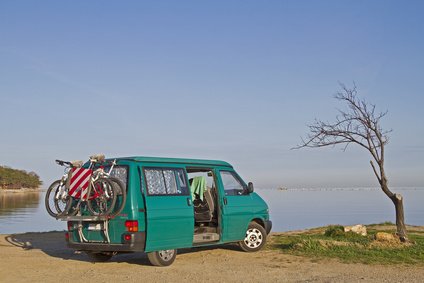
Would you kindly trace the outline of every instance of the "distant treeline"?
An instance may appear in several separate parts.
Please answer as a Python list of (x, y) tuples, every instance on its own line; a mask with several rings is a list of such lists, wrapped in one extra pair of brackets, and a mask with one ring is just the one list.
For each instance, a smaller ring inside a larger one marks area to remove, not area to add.
[(0, 189), (10, 189), (33, 188), (39, 188), (42, 183), (38, 175), (34, 172), (27, 172), (23, 170), (19, 170), (10, 168), (6, 166), (0, 166)]

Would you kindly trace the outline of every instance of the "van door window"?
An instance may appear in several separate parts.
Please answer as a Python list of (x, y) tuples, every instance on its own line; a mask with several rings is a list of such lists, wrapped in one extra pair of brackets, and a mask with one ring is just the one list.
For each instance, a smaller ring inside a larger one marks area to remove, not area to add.
[(236, 177), (234, 173), (229, 171), (220, 171), (220, 174), (221, 178), (224, 188), (225, 195), (228, 196), (241, 195), (246, 194), (245, 186), (243, 184), (239, 179), (240, 178)]
[(165, 183), (162, 173), (162, 170), (148, 169), (146, 169), (145, 172), (147, 186), (147, 190), (149, 195), (162, 195), (166, 194), (166, 190)]
[(162, 172), (164, 177), (166, 189), (167, 189), (167, 194), (177, 194), (177, 185), (175, 175), (173, 170), (163, 170)]
[[(149, 195), (187, 195), (188, 193), (187, 181), (183, 170), (170, 168), (165, 169), (159, 168), (145, 168), (144, 170), (147, 187), (147, 191)], [(177, 175), (178, 177), (178, 184), (177, 181)]]

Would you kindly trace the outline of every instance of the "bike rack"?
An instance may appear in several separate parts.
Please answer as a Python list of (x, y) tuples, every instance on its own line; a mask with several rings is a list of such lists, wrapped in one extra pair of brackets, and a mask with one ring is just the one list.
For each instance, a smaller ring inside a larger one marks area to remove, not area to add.
[[(56, 218), (57, 220), (68, 221), (74, 221), (79, 223), (77, 224), (78, 230), (78, 234), (80, 238), (80, 241), (86, 243), (110, 243), (109, 230), (108, 231), (109, 221), (112, 218), (109, 216), (102, 216), (78, 215), (72, 216), (65, 215), (61, 216), (57, 216)], [(100, 225), (102, 226), (101, 232), (102, 231), (106, 239), (106, 241), (91, 241), (87, 240), (83, 233), (83, 222), (104, 222)]]
[[(81, 215), (81, 209), (80, 205), (84, 198), (80, 198), (76, 207), (77, 215), (56, 215), (56, 220), (76, 222), (78, 224), (73, 224), (78, 230), (78, 234), (81, 243), (110, 243), (109, 228), (109, 220), (113, 218), (112, 216), (108, 215), (97, 216), (87, 215)], [(109, 178), (112, 171), (116, 163), (116, 158), (111, 164), (109, 172), (105, 172), (102, 166), (94, 170), (96, 165), (105, 163), (105, 156), (101, 154), (90, 156), (88, 169), (82, 167), (82, 162), (69, 162), (60, 160), (56, 160), (57, 165), (65, 166), (64, 174), (60, 182), (60, 187), (56, 188), (59, 193), (58, 189), (66, 188), (65, 193), (68, 195), (70, 189), (68, 181), (72, 181), (72, 173), (74, 168), (79, 168), (85, 170), (91, 170), (89, 178), (89, 186), (93, 181), (93, 183), (100, 178)], [(90, 225), (87, 230), (93, 230), (102, 231), (104, 236), (105, 241), (88, 241), (83, 232), (84, 222), (99, 222), (100, 229), (97, 228), (97, 223), (95, 229), (90, 229)], [(117, 182), (115, 182), (119, 185), (120, 191), (115, 193), (122, 193), (124, 188)], [(82, 194), (84, 189), (78, 186)], [(111, 182), (112, 187), (116, 187)], [(64, 192), (60, 191), (61, 195)]]
[(80, 221), (84, 222), (93, 221), (106, 221), (112, 218), (109, 216), (95, 216), (87, 215), (83, 216), (81, 215), (69, 216), (65, 215), (63, 216), (57, 216), (56, 218), (57, 220), (68, 221)]

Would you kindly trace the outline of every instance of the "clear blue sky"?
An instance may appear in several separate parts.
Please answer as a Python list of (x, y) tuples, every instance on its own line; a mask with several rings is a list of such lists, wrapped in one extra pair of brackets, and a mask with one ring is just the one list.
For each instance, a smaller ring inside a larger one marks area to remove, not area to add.
[(374, 103), (382, 110), (389, 110), (383, 126), (394, 129), (387, 150), (387, 172), (393, 186), (424, 186), (424, 128), (423, 124), (424, 32), (424, 1), (57, 1), (4, 1), (0, 5), (0, 164), (39, 173), (47, 185), (62, 172), (53, 159), (86, 159), (89, 154), (103, 152), (109, 157), (136, 155), (222, 159), (231, 162), (244, 178), (254, 182), (257, 187), (316, 187), (377, 186), (369, 166), (367, 153), (353, 146), (346, 153), (338, 149), (290, 150), (307, 131), (306, 124), (317, 118), (331, 120), (336, 114), (337, 103), (332, 97), (339, 89), (338, 82), (356, 82), (361, 96)]

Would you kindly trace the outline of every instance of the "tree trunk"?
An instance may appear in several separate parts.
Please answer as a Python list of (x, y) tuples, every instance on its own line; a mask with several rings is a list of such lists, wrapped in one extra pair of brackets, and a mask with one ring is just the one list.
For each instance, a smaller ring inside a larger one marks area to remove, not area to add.
[(408, 242), (409, 240), (407, 236), (406, 225), (405, 227), (404, 216), (403, 199), (402, 195), (398, 194), (395, 194), (390, 198), (395, 205), (396, 217), (397, 235), (402, 242)]

